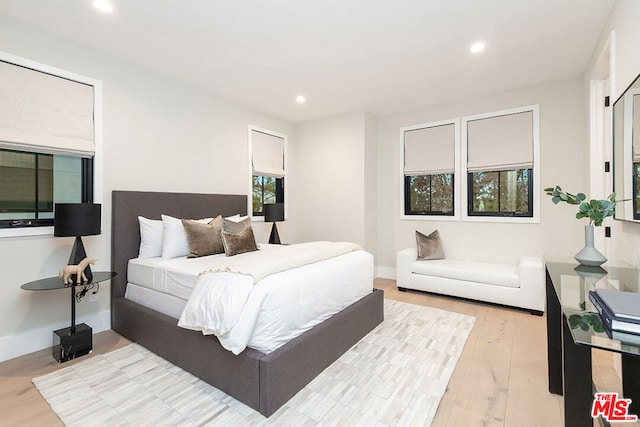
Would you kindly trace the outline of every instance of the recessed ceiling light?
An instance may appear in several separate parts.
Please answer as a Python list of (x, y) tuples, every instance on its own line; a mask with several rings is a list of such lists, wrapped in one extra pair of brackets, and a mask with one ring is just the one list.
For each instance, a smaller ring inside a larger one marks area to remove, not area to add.
[(476, 54), (481, 52), (485, 49), (485, 45), (484, 42), (482, 42), (478, 41), (478, 42), (473, 43), (470, 48), (470, 52)]
[(108, 0), (93, 0), (93, 6), (98, 10), (103, 13), (112, 13), (113, 11), (113, 7), (112, 3)]
[(297, 95), (295, 99), (297, 103), (303, 104), (306, 100), (305, 96), (301, 95)]

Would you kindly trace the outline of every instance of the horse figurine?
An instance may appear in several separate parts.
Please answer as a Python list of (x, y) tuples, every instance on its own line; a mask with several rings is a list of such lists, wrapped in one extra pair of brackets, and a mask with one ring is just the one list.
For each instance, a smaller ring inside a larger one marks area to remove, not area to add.
[(62, 268), (59, 272), (58, 276), (63, 279), (64, 285), (72, 284), (71, 276), (76, 274), (76, 284), (84, 283), (85, 282), (89, 282), (84, 273), (84, 271), (89, 264), (94, 265), (96, 261), (95, 259), (86, 257), (77, 265), (68, 265)]

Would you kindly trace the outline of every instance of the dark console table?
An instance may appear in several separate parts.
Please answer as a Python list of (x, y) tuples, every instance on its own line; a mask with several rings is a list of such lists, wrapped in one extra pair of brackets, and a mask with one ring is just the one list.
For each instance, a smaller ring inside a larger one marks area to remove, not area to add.
[[(564, 396), (564, 414), (565, 426), (583, 427), (592, 425), (591, 410), (594, 398), (592, 376), (591, 349), (594, 348), (621, 353), (622, 362), (623, 396), (632, 400), (629, 410), (630, 414), (640, 415), (640, 346), (613, 339), (605, 332), (597, 332), (593, 322), (600, 321), (597, 311), (589, 301), (588, 292), (597, 288), (609, 288), (629, 292), (640, 292), (638, 280), (639, 270), (628, 266), (609, 267), (605, 265), (604, 268), (579, 266), (575, 261), (561, 260), (545, 257), (546, 273), (548, 365), (549, 392)], [(572, 328), (568, 318), (572, 316), (585, 316), (589, 316), (592, 323), (586, 330), (581, 327)], [(603, 393), (613, 390), (598, 390)]]
[(36, 291), (47, 290), (64, 289), (69, 288), (71, 296), (71, 320), (70, 327), (60, 329), (53, 332), (53, 346), (52, 350), (53, 356), (59, 363), (64, 362), (89, 353), (92, 351), (92, 328), (83, 323), (78, 325), (75, 324), (75, 318), (76, 288), (86, 288), (93, 284), (110, 280), (117, 275), (115, 272), (92, 272), (93, 276), (90, 281), (82, 283), (75, 283), (75, 276), (72, 284), (65, 284), (61, 278), (57, 277), (51, 277), (26, 283), (21, 286), (22, 289)]

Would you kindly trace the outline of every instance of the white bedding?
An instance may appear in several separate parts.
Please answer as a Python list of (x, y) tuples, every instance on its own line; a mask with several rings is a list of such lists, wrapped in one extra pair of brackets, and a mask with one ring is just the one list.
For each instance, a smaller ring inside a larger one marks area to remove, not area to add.
[(177, 319), (179, 318), (186, 304), (186, 300), (164, 293), (159, 292), (149, 288), (136, 285), (128, 282), (125, 294), (125, 298), (149, 308)]
[(207, 257), (189, 259), (185, 256), (172, 259), (165, 259), (160, 257), (143, 259), (136, 258), (129, 260), (127, 276), (128, 282), (136, 284), (140, 286), (180, 298), (186, 301), (189, 297), (196, 285), (199, 274), (206, 267), (208, 258), (219, 257), (224, 257), (224, 254)]
[[(199, 305), (195, 317), (213, 321), (214, 328), (208, 329), (207, 325), (198, 325), (206, 333), (215, 333), (224, 347), (237, 355), (248, 346), (266, 353), (270, 352), (336, 313), (371, 292), (373, 280), (373, 257), (367, 252), (359, 250), (332, 258), (266, 276), (254, 285), (252, 276), (232, 273), (214, 273), (205, 276), (216, 276), (215, 285), (210, 284), (198, 292), (209, 293), (212, 285), (218, 287), (214, 292), (225, 298), (246, 298), (242, 301), (232, 301), (230, 307), (242, 307), (229, 318), (211, 318), (211, 313), (217, 313), (207, 309), (207, 304), (216, 304), (219, 299), (213, 298)], [(132, 286), (130, 291), (128, 286), (126, 297), (151, 308), (158, 309), (164, 305), (153, 301), (145, 303), (146, 295), (159, 292), (175, 297), (186, 302), (197, 283), (198, 273), (207, 270), (213, 257), (226, 257), (221, 255), (191, 259), (182, 258), (163, 260), (158, 258), (130, 261), (128, 278), (153, 283), (136, 283), (155, 291), (142, 291)], [(174, 318), (176, 301), (169, 298), (159, 297), (169, 301)], [(277, 250), (278, 246), (261, 245), (261, 251)], [(217, 292), (225, 288), (240, 292)]]

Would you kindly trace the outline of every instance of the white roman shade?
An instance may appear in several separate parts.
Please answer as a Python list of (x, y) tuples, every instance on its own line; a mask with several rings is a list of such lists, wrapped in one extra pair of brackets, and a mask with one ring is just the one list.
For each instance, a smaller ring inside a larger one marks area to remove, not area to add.
[(404, 175), (408, 176), (442, 174), (454, 173), (455, 155), (455, 128), (454, 124), (447, 124), (438, 126), (428, 127), (412, 130), (404, 131)]
[(640, 162), (640, 94), (633, 96), (633, 103), (632, 126), (633, 163)]
[(277, 178), (284, 178), (284, 139), (273, 135), (261, 132), (256, 130), (251, 130), (252, 140), (252, 161), (253, 175), (274, 177)]
[(94, 94), (92, 86), (6, 62), (0, 60), (0, 148), (43, 153), (92, 157), (95, 151), (94, 134)]
[(533, 167), (533, 111), (522, 112), (467, 121), (467, 168), (468, 172), (509, 170), (516, 169), (528, 169)]

